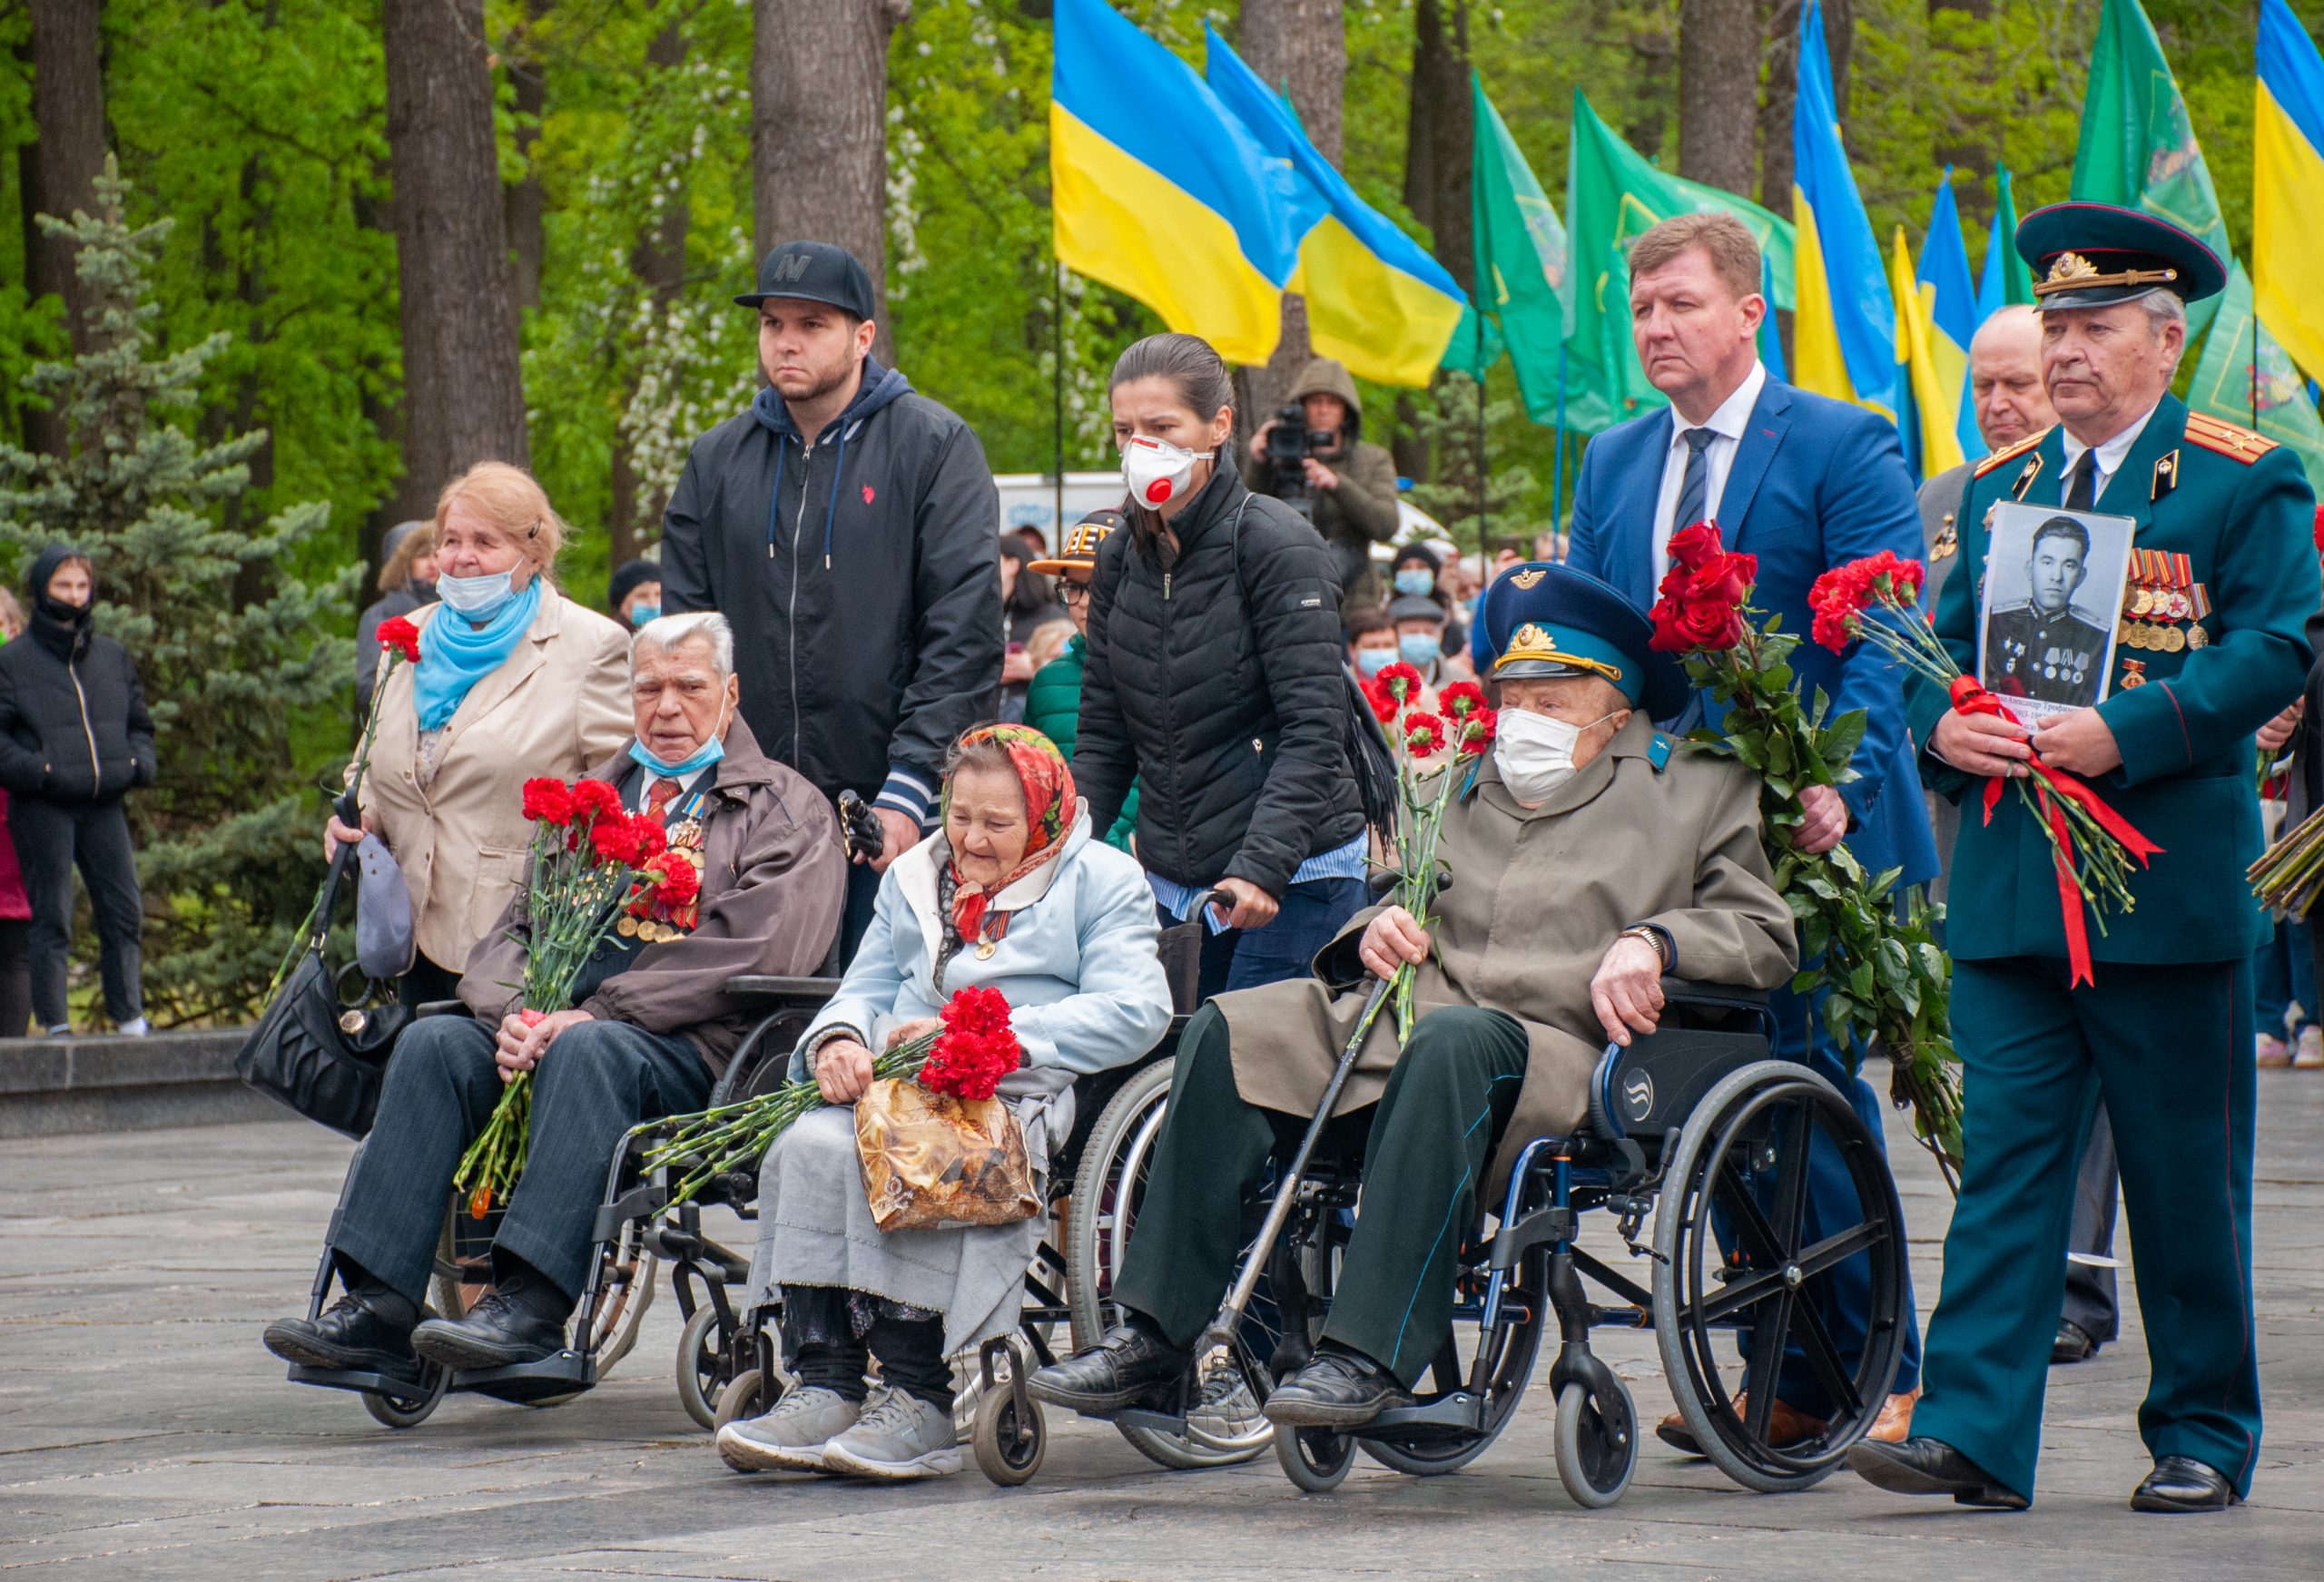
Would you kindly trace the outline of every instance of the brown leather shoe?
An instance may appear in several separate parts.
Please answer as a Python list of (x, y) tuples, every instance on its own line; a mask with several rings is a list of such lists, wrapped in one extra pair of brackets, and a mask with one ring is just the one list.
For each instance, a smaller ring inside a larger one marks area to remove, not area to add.
[[(1805, 1440), (1822, 1433), (1825, 1424), (1777, 1398), (1771, 1414), (1768, 1431), (1771, 1445), (1779, 1448)], [(1688, 1428), (1681, 1414), (1673, 1411), (1657, 1425), (1656, 1435), (1665, 1443), (1692, 1457), (1704, 1454), (1692, 1430)], [(1739, 1420), (1748, 1413), (1748, 1390), (1734, 1397), (1734, 1412)]]
[(1873, 1426), (1867, 1430), (1866, 1438), (1888, 1444), (1901, 1444), (1909, 1438), (1914, 1410), (1923, 1391), (1916, 1386), (1912, 1391), (1889, 1394)]

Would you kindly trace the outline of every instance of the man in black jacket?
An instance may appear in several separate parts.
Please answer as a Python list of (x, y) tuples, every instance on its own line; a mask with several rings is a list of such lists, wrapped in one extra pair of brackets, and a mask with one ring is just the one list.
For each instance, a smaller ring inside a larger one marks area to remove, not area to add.
[(881, 855), (851, 869), (843, 948), (850, 955), (870, 919), (880, 871), (920, 838), (950, 745), (969, 727), (996, 714), (1003, 655), (1000, 585), (993, 539), (999, 525), (998, 494), (977, 437), (962, 420), (872, 359), (873, 297), (868, 274), (850, 251), (828, 243), (798, 241), (775, 248), (761, 266), (757, 290), (735, 300), (760, 313), (760, 365), (772, 388), (696, 442), (665, 514), (662, 566), (664, 611), (719, 610), (736, 630), (743, 713), (763, 749), (832, 798), (850, 789), (870, 802), (885, 838)]
[(153, 783), (156, 759), (153, 729), (133, 664), (120, 644), (94, 631), (92, 563), (79, 549), (54, 544), (35, 558), (27, 581), (33, 606), (26, 634), (0, 649), (0, 781), (9, 791), (8, 822), (34, 913), (28, 956), (36, 1021), (52, 1036), (70, 1032), (66, 994), (74, 870), (77, 864), (91, 898), (101, 946), (101, 975), (108, 1017), (123, 1033), (143, 1034), (140, 944), (142, 902), (123, 799), (126, 791)]

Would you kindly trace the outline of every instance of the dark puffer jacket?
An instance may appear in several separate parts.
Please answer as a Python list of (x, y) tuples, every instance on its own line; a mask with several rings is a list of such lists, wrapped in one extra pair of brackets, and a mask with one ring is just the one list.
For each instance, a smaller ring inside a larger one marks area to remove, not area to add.
[(1190, 888), (1236, 876), (1279, 898), (1305, 859), (1344, 846), (1363, 830), (1364, 814), (1346, 756), (1347, 693), (1342, 673), (1337, 574), (1329, 552), (1313, 527), (1277, 500), (1251, 495), (1231, 471), (1219, 471), (1175, 522), (1180, 547), (1174, 557), (1165, 543), (1137, 547), (1136, 529), (1111, 534), (1098, 551), (1073, 774), (1097, 829), (1108, 829), (1134, 782), (1141, 787), (1137, 826), (1137, 856), (1148, 870)]
[[(48, 614), (37, 597), (25, 634), (0, 648), (0, 784), (13, 794), (67, 805), (108, 801), (153, 781), (156, 763), (153, 727), (133, 664), (119, 642), (96, 633), (89, 615), (69, 624)], [(36, 560), (30, 582), (36, 594), (69, 555), (52, 548)]]

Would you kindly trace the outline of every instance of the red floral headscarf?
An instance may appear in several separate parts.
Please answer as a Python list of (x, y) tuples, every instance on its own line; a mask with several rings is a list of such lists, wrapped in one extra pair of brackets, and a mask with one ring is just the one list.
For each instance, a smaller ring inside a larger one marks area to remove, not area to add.
[[(989, 899), (1059, 855), (1079, 810), (1070, 769), (1059, 749), (1041, 732), (1019, 724), (998, 724), (973, 729), (960, 741), (963, 749), (988, 742), (1000, 746), (1007, 754), (1020, 783), (1027, 815), (1028, 840), (1021, 860), (988, 890), (963, 877), (955, 861), (948, 862), (951, 920), (960, 940), (967, 944), (981, 938)], [(996, 919), (995, 938), (1005, 931), (1005, 915)], [(944, 788), (943, 807), (949, 811), (950, 781)]]

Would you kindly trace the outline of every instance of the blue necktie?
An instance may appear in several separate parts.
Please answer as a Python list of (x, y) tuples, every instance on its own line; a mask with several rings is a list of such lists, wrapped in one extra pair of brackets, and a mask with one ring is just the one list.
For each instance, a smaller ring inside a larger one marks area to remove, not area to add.
[(1679, 436), (1689, 448), (1670, 531), (1675, 534), (1705, 520), (1708, 502), (1708, 480), (1707, 447), (1717, 435), (1707, 427), (1687, 429)]

